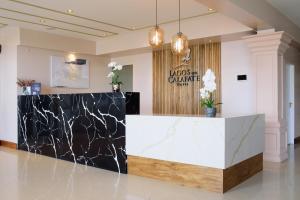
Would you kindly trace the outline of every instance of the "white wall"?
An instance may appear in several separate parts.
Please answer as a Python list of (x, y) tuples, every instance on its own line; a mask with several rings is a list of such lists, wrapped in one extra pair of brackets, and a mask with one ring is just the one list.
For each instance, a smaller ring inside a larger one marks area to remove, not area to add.
[[(243, 41), (233, 41), (229, 42), (223, 42), (221, 49), (221, 59), (222, 95), (222, 113), (225, 115), (231, 115), (254, 114), (256, 111), (256, 87), (255, 70), (251, 66), (251, 55), (249, 49)], [(247, 74), (247, 81), (237, 81), (237, 75), (241, 74)]]
[(64, 52), (24, 46), (18, 46), (18, 69), (17, 76), (21, 79), (34, 80), (42, 83), (42, 94), (65, 93), (72, 93), (109, 92), (111, 91), (110, 80), (106, 77), (110, 70), (106, 65), (110, 62), (110, 58), (106, 57), (90, 55), (79, 54), (75, 54), (76, 58), (87, 59), (89, 63), (90, 67), (90, 89), (82, 89), (60, 88), (50, 88), (50, 56), (62, 56), (67, 58), (69, 54), (68, 52)]
[[(95, 51), (96, 43), (94, 42), (66, 37), (51, 34), (12, 27), (6, 27), (1, 29), (0, 30), (0, 43), (2, 46), (2, 52), (0, 55), (0, 140), (3, 140), (17, 143), (17, 84), (16, 86), (17, 77), (23, 79), (33, 79), (42, 83), (42, 93), (74, 93), (97, 92), (104, 92), (111, 91), (110, 80), (106, 77), (109, 71), (107, 65), (111, 58), (106, 57), (96, 56)], [(76, 54), (78, 57), (86, 59), (90, 61), (90, 89), (76, 89), (54, 88), (49, 88), (50, 78), (50, 55), (68, 56), (69, 52), (77, 52), (91, 54), (95, 55)], [(21, 46), (21, 44), (26, 45), (28, 46)]]
[(7, 27), (0, 29), (0, 43), (2, 46), (2, 51), (0, 55), (0, 140), (3, 140), (17, 143), (17, 87), (16, 83), (17, 79), (17, 46), (20, 42), (19, 33), (19, 29), (15, 27)]
[(153, 96), (153, 92), (152, 87), (153, 83), (152, 76), (153, 78), (152, 67), (152, 52), (148, 52), (150, 53), (145, 53), (126, 56), (118, 57), (113, 57), (112, 60), (118, 62), (119, 64), (126, 65), (133, 65), (133, 91), (136, 92), (140, 92), (140, 110), (141, 114), (152, 114), (152, 108), (153, 104), (152, 102)]
[[(256, 102), (255, 79), (255, 69), (252, 69), (250, 52), (244, 41), (233, 41), (231, 42), (226, 42), (222, 43), (221, 54), (222, 86), (222, 113), (225, 115), (239, 115), (256, 113)], [(113, 57), (112, 60), (125, 65), (133, 64), (133, 90), (141, 93), (141, 114), (152, 114), (152, 105), (153, 93), (152, 86), (153, 82), (152, 77), (152, 53), (135, 54), (127, 56)], [(237, 75), (246, 73), (248, 81), (237, 81)]]

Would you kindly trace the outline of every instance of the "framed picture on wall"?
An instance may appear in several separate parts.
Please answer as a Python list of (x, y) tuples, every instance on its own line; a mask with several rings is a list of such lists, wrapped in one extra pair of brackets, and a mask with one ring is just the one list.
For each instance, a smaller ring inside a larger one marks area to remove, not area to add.
[(83, 59), (77, 59), (73, 61), (67, 62), (64, 57), (55, 56), (51, 56), (50, 67), (51, 74), (50, 81), (50, 86), (53, 87), (57, 87), (78, 88), (89, 88), (89, 64), (87, 60)]

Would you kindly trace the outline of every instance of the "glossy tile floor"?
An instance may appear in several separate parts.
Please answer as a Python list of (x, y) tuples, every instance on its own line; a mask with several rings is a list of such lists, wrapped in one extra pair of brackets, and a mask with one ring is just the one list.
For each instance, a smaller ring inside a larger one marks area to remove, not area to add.
[(207, 192), (200, 189), (190, 188), (178, 186), (174, 184), (128, 175), (119, 175), (115, 173), (95, 168), (78, 165), (68, 162), (20, 151), (12, 150), (0, 147), (0, 200), (95, 200), (114, 200), (118, 199), (131, 200), (218, 200), (222, 199), (229, 200), (300, 200), (300, 146), (291, 146), (290, 159), (282, 164), (276, 164), (266, 163), (264, 171), (258, 174), (242, 184), (228, 192), (225, 195)]

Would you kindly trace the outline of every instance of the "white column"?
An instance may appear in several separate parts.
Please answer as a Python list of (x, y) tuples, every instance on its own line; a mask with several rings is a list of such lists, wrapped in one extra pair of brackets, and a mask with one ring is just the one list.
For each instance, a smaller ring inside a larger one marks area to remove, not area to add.
[(244, 37), (244, 39), (250, 48), (252, 56), (252, 65), (256, 71), (256, 113), (264, 113), (266, 116), (265, 145), (264, 159), (269, 161), (278, 162), (284, 161), (288, 158), (287, 149), (287, 132), (286, 109), (285, 102), (286, 104), (286, 99), (284, 96), (285, 81), (284, 60), (284, 54), (289, 47), (292, 39), (289, 35), (283, 32), (271, 32), (259, 33), (256, 35)]

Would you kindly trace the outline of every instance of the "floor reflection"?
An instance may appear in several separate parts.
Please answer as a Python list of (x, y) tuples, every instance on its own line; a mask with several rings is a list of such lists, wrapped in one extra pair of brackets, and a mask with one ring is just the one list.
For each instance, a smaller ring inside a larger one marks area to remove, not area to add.
[(265, 199), (280, 200), (278, 199), (293, 200), (300, 196), (300, 192), (298, 188), (300, 184), (300, 145), (290, 146), (290, 159), (282, 164), (265, 163), (264, 171), (253, 177), (224, 195), (204, 191), (200, 189), (183, 187), (177, 185), (135, 176), (120, 174), (95, 168), (55, 159), (26, 152), (0, 148), (0, 188), (1, 200), (66, 200), (88, 200), (99, 199), (108, 200), (112, 199), (139, 200), (163, 200), (167, 199), (176, 200), (194, 200), (198, 199), (213, 200), (217, 200), (221, 199), (230, 200)]

